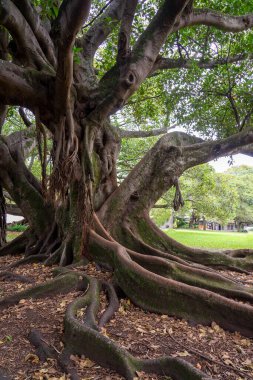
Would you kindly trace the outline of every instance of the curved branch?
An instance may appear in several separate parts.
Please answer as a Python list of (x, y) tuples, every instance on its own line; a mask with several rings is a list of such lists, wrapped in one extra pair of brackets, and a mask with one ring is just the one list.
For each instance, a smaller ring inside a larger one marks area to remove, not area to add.
[(181, 18), (177, 24), (176, 23), (173, 29), (173, 32), (185, 27), (190, 26), (197, 25), (201, 25), (212, 26), (218, 29), (229, 32), (235, 32), (233, 33), (244, 31), (253, 27), (253, 13), (240, 16), (233, 16), (207, 9), (195, 9), (192, 13), (185, 16)]
[(119, 128), (117, 129), (121, 138), (144, 138), (148, 137), (157, 136), (168, 133), (168, 131), (176, 127), (176, 125), (172, 125), (174, 126), (160, 128), (147, 131), (124, 130)]
[(36, 11), (32, 5), (29, 0), (12, 0), (13, 2), (23, 15), (30, 26), (37, 40), (45, 54), (50, 63), (55, 67), (56, 63), (56, 59), (55, 55), (54, 46), (50, 36), (47, 30), (43, 25)]
[(124, 64), (115, 66), (104, 76), (100, 82), (102, 93), (106, 87), (108, 95), (101, 103), (97, 112), (102, 118), (114, 113), (125, 104), (126, 100), (134, 93), (149, 74), (158, 55), (161, 48), (172, 30), (175, 23), (180, 17), (189, 1), (190, 0), (166, 0), (161, 6), (149, 25), (139, 38), (134, 47), (130, 60)]
[(24, 106), (28, 108), (32, 108), (36, 106), (42, 107), (47, 105), (47, 88), (52, 80), (52, 77), (41, 72), (37, 72), (31, 69), (26, 69), (18, 66), (10, 62), (0, 60), (0, 96), (1, 100), (4, 104)]
[(191, 69), (196, 66), (202, 69), (212, 69), (218, 66), (243, 61), (247, 59), (253, 59), (253, 55), (241, 54), (233, 56), (224, 58), (220, 58), (212, 60), (203, 60), (197, 61), (198, 60), (173, 59), (160, 57), (156, 60), (149, 76), (153, 76), (156, 72), (161, 70), (176, 69)]
[(132, 26), (133, 21), (137, 4), (138, 4), (138, 0), (128, 0), (125, 5), (125, 7), (121, 23), (118, 40), (118, 49), (117, 60), (118, 64), (124, 64), (126, 59), (130, 56), (130, 37)]
[(190, 136), (185, 133), (179, 132), (172, 132), (161, 137), (155, 145), (151, 148), (120, 185), (107, 200), (100, 211), (101, 220), (108, 220), (112, 217), (111, 214), (112, 204), (114, 212), (118, 211), (120, 215), (131, 215), (137, 219), (144, 213), (147, 213), (166, 191), (176, 184), (178, 179), (184, 171), (194, 166), (205, 163), (219, 157), (225, 156), (231, 154), (236, 148), (246, 146), (253, 142), (253, 130), (246, 130), (228, 138), (216, 141), (204, 141), (194, 136)]
[[(97, 20), (91, 27), (84, 36), (77, 42), (78, 46), (82, 47), (84, 56), (86, 60), (92, 61), (96, 51), (98, 48), (105, 40), (111, 32), (116, 23), (121, 19), (124, 10), (125, 0), (113, 0), (106, 10)], [(110, 20), (110, 22), (107, 21)]]
[(59, 10), (59, 14), (52, 27), (52, 33), (54, 37), (54, 40), (58, 50), (58, 65), (56, 74), (55, 95), (55, 101), (58, 114), (66, 113), (66, 108), (68, 108), (70, 99), (70, 90), (73, 79), (73, 48), (76, 36), (87, 18), (89, 14), (91, 0), (64, 0)]
[(4, 26), (8, 30), (12, 36), (15, 42), (15, 46), (13, 46), (13, 54), (16, 60), (27, 66), (32, 66), (37, 68), (42, 69), (46, 67), (50, 70), (50, 68), (46, 58), (39, 44), (35, 37), (31, 28), (23, 16), (18, 8), (14, 5), (12, 1), (8, 0), (1, 0), (0, 3), (1, 12), (0, 17), (0, 24)]

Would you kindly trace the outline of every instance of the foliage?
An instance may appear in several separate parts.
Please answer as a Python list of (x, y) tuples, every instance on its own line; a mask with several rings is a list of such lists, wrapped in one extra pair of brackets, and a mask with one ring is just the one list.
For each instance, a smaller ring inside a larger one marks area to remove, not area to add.
[[(195, 218), (198, 219), (205, 217), (206, 220), (214, 220), (224, 225), (229, 221), (234, 219), (236, 210), (238, 206), (238, 196), (236, 188), (232, 187), (228, 177), (223, 174), (214, 172), (214, 169), (208, 164), (200, 165), (185, 172), (180, 179), (180, 185), (185, 204), (176, 215), (182, 216), (188, 216), (188, 220), (194, 211)], [(171, 208), (174, 194), (174, 189), (172, 189), (158, 202), (161, 204), (167, 204), (167, 211), (165, 212), (158, 208), (152, 210), (151, 216), (159, 226), (166, 222), (165, 215), (170, 213)]]
[(238, 193), (239, 199), (238, 205), (236, 209), (236, 214), (235, 218), (238, 224), (247, 223), (253, 223), (253, 168), (245, 165), (244, 166), (234, 167), (230, 168), (225, 174), (225, 178), (229, 178), (231, 184), (231, 188)]
[(18, 223), (14, 224), (12, 224), (7, 226), (7, 230), (10, 231), (22, 232), (26, 230), (27, 229), (27, 225), (22, 224)]

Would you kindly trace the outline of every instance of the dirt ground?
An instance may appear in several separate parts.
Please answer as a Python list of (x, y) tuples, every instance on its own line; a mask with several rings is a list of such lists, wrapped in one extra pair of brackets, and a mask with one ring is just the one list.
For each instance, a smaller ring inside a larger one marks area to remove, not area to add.
[[(143, 358), (153, 358), (168, 355), (182, 358), (190, 362), (197, 368), (210, 375), (213, 379), (230, 380), (244, 380), (253, 379), (253, 340), (244, 338), (238, 333), (232, 333), (226, 332), (213, 322), (211, 326), (191, 325), (186, 321), (162, 315), (146, 312), (133, 305), (128, 299), (122, 299), (118, 311), (106, 326), (102, 329), (102, 333), (128, 350), (132, 355)], [(70, 378), (59, 369), (55, 360), (49, 359), (43, 363), (39, 359), (35, 352), (35, 348), (31, 345), (27, 338), (31, 329), (37, 329), (42, 333), (44, 341), (60, 353), (63, 349), (63, 318), (67, 305), (82, 292), (71, 292), (64, 295), (49, 296), (42, 299), (23, 299), (16, 305), (0, 311), (0, 380), (2, 379), (1, 370), (9, 375), (9, 379), (20, 380), (36, 379), (41, 380), (62, 380)], [(71, 356), (72, 367), (77, 369), (81, 379), (86, 380), (118, 380), (123, 379), (119, 375), (98, 365), (85, 357)], [(10, 270), (14, 273), (26, 276), (36, 283), (42, 283), (52, 278), (52, 269), (39, 264), (27, 264)], [(24, 289), (33, 285), (0, 278), (0, 298)], [(89, 264), (86, 268), (86, 272), (93, 276), (110, 278), (111, 274), (97, 271), (95, 265)], [(148, 375), (138, 372), (135, 379), (148, 380), (169, 380), (167, 376)], [(240, 275), (227, 271), (227, 275), (249, 283), (253, 282), (253, 275)], [(0, 258), (0, 272), (11, 262), (15, 262), (19, 258), (7, 256)], [(101, 302), (102, 308), (106, 308), (106, 298), (102, 297)]]

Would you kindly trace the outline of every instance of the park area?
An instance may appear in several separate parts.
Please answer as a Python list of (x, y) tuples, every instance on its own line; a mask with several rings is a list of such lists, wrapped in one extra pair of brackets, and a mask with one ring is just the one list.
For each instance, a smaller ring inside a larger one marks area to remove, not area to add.
[(183, 244), (193, 247), (199, 248), (216, 249), (248, 249), (253, 247), (253, 232), (235, 232), (213, 231), (201, 231), (197, 230), (177, 229), (167, 229), (165, 231), (169, 236)]
[(0, 380), (253, 380), (253, 374), (253, 34), (253, 1), (202, 0), (0, 0)]

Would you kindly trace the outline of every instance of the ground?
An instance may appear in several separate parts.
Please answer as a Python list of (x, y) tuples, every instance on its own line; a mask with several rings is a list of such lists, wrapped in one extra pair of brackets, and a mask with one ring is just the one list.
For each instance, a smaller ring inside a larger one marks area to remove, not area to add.
[[(127, 349), (135, 356), (143, 358), (152, 358), (164, 355), (170, 355), (183, 358), (215, 379), (230, 380), (244, 380), (253, 379), (253, 339), (246, 339), (239, 334), (226, 332), (214, 323), (209, 327), (200, 325), (192, 326), (188, 322), (163, 315), (159, 315), (145, 312), (132, 304), (128, 299), (123, 299), (117, 312), (109, 323), (101, 330), (104, 334)], [(1, 312), (0, 327), (0, 379), (1, 377), (1, 369), (5, 369), (13, 380), (37, 379), (62, 380), (67, 378), (52, 359), (43, 363), (39, 361), (34, 348), (27, 339), (30, 330), (35, 329), (41, 332), (45, 341), (59, 352), (63, 350), (63, 319), (66, 307), (81, 292), (71, 292), (66, 295), (60, 295), (34, 300), (22, 300), (16, 305), (8, 308)], [(71, 356), (72, 366), (76, 368), (81, 379), (86, 380), (90, 379), (117, 380), (123, 379), (119, 375), (101, 367), (84, 357)], [(41, 264), (26, 264), (10, 271), (29, 277), (35, 283), (44, 282), (52, 277), (53, 268), (46, 267)], [(32, 286), (20, 282), (1, 279), (1, 296)], [(90, 263), (86, 268), (87, 273), (92, 276), (107, 279), (111, 277), (111, 273), (98, 271), (94, 264)], [(226, 272), (226, 276), (235, 277), (248, 284), (253, 283), (253, 275), (236, 274), (232, 272)], [(167, 376), (147, 375), (137, 372), (135, 378), (150, 380), (169, 380)], [(18, 258), (9, 256), (0, 258), (0, 266), (2, 271), (10, 262), (15, 262)], [(102, 300), (101, 304), (106, 306), (106, 299)]]
[(213, 248), (230, 249), (238, 249), (251, 248), (253, 245), (253, 233), (251, 232), (247, 233), (243, 232), (240, 233), (236, 232), (212, 231), (189, 230), (183, 229), (168, 229), (164, 231), (171, 237), (177, 240), (181, 243), (193, 247)]

